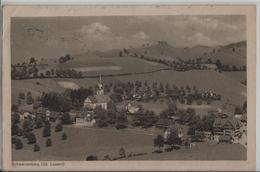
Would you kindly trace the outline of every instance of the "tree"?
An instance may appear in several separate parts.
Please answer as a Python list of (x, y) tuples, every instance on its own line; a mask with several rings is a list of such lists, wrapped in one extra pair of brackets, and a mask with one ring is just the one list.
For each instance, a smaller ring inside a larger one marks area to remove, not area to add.
[(24, 120), (24, 121), (22, 125), (22, 127), (25, 132), (32, 131), (33, 129), (33, 124), (32, 120), (28, 119)]
[(233, 65), (232, 68), (233, 71), (237, 71), (237, 69), (236, 65)]
[(22, 92), (19, 93), (19, 98), (23, 100), (25, 99), (25, 94)]
[(58, 123), (55, 127), (55, 131), (58, 132), (62, 131), (63, 127), (62, 128), (62, 124)]
[(17, 135), (19, 128), (20, 127), (16, 124), (12, 124), (11, 127), (11, 133), (12, 137), (13, 135)]
[(242, 108), (244, 110), (242, 111), (246, 113), (247, 111), (247, 101), (245, 101)]
[(64, 94), (60, 94), (55, 92), (49, 92), (51, 93), (47, 93), (43, 94), (41, 98), (43, 107), (45, 107), (52, 111), (68, 112), (71, 108), (71, 104), (72, 104), (70, 97)]
[(45, 126), (43, 129), (43, 137), (49, 137), (51, 135), (51, 131), (50, 126), (46, 125)]
[(34, 101), (32, 96), (30, 92), (28, 92), (27, 95), (27, 103), (28, 105), (33, 104)]
[(154, 140), (154, 147), (158, 147), (159, 148), (159, 152), (160, 150), (164, 145), (164, 139), (162, 135), (158, 135)]
[(16, 112), (12, 110), (13, 111), (11, 115), (12, 124), (16, 124), (20, 122), (20, 115)]
[(46, 141), (46, 147), (48, 147), (52, 146), (52, 142), (50, 138), (49, 137)]
[(122, 57), (123, 56), (123, 52), (121, 50), (119, 53), (119, 57)]
[(70, 116), (69, 113), (66, 112), (62, 115), (61, 120), (62, 124), (66, 125), (67, 124), (72, 124), (72, 121)]
[(40, 117), (36, 117), (35, 120), (35, 129), (42, 128), (43, 124), (42, 118)]
[(195, 135), (195, 133), (196, 127), (193, 125), (191, 125), (188, 130), (188, 133), (186, 134), (191, 135)]
[(31, 57), (30, 60), (29, 64), (30, 62), (30, 64), (35, 63), (36, 63), (36, 59), (33, 57)]
[(119, 157), (122, 158), (126, 157), (126, 152), (124, 148), (120, 148), (119, 153)]
[(51, 74), (51, 73), (48, 69), (45, 74), (46, 76), (50, 76)]
[(105, 155), (103, 160), (111, 160), (110, 156), (108, 154), (106, 155)]
[(66, 133), (63, 133), (62, 136), (62, 140), (66, 140), (67, 138), (67, 137)]
[(98, 157), (93, 155), (89, 155), (88, 157), (87, 155), (86, 161), (93, 161), (98, 160)]
[(243, 109), (241, 109), (241, 108), (237, 106), (238, 107), (235, 107), (234, 115), (235, 114), (242, 114), (243, 113)]
[(35, 144), (34, 147), (34, 152), (36, 152), (40, 151), (40, 146), (37, 144)]
[(23, 144), (21, 140), (18, 138), (17, 137), (15, 144), (16, 151), (17, 150), (22, 149), (23, 148)]
[(31, 144), (37, 143), (36, 142), (36, 138), (34, 134), (35, 133), (29, 133), (28, 135), (27, 133), (27, 138), (28, 142), (26, 143)]
[(173, 146), (176, 145), (180, 145), (181, 143), (181, 138), (178, 137), (177, 131), (173, 130), (172, 130), (169, 135), (167, 139), (166, 143)]

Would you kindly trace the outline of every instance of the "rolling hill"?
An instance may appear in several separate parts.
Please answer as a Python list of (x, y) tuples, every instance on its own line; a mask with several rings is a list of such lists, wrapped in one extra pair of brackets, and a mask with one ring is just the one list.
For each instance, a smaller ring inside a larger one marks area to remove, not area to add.
[(176, 48), (166, 43), (167, 44), (161, 44), (159, 43), (148, 46), (137, 48), (128, 49), (128, 51), (134, 54), (135, 53), (139, 55), (143, 55), (149, 57), (162, 59), (171, 60), (179, 58), (185, 60), (192, 59), (201, 58), (205, 60), (209, 58), (211, 58), (215, 62), (218, 58), (223, 64), (236, 65), (246, 65), (246, 41), (242, 41), (240, 42), (231, 44), (224, 46), (209, 47), (207, 46), (197, 46), (189, 48), (188, 47), (184, 48)]
[[(194, 70), (192, 71), (181, 72), (169, 70), (170, 71), (159, 71), (154, 73), (123, 76), (105, 77), (103, 79), (105, 83), (120, 81), (131, 81), (135, 82), (137, 80), (150, 83), (157, 81), (158, 82), (173, 84), (186, 87), (188, 85), (195, 86), (200, 89), (207, 90), (211, 90), (222, 95), (222, 100), (218, 106), (219, 106), (229, 100), (233, 105), (241, 105), (246, 99), (246, 87), (239, 82), (246, 79), (246, 72), (224, 72), (220, 73), (213, 70), (203, 71)], [(95, 51), (72, 55), (73, 59), (60, 65), (57, 58), (49, 59), (43, 59), (43, 63), (47, 63), (48, 65), (47, 69), (53, 68), (73, 68), (77, 70), (83, 70), (85, 76), (103, 74), (118, 74), (132, 72), (144, 72), (163, 69), (168, 67), (161, 64), (148, 61), (128, 56), (119, 57), (119, 50), (110, 50), (112, 51), (103, 52)], [(238, 43), (215, 47), (199, 46), (188, 48), (175, 48), (167, 44), (155, 44), (143, 47), (128, 49), (130, 53), (146, 54), (148, 56), (161, 59), (165, 58), (172, 59), (179, 57), (186, 59), (198, 57), (217, 59), (221, 59), (225, 63), (230, 64), (245, 65), (246, 60), (245, 56), (246, 50), (246, 41)], [(48, 78), (43, 79), (12, 80), (12, 102), (16, 104), (19, 92), (24, 92), (31, 91), (34, 96), (38, 96), (43, 92), (55, 91), (60, 92), (67, 88), (63, 84), (74, 85), (78, 87), (84, 87), (95, 86), (97, 82), (96, 78), (73, 79), (65, 78)]]

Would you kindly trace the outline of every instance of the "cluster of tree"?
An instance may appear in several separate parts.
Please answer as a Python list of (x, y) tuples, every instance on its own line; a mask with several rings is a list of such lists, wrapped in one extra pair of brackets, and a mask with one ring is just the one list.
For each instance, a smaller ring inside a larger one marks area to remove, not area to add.
[(74, 90), (68, 90), (68, 93), (70, 98), (72, 102), (72, 105), (76, 107), (81, 107), (86, 97), (93, 95), (93, 89), (91, 86), (90, 88), (86, 89), (88, 88), (82, 88)]
[[(181, 139), (178, 135), (177, 131), (175, 130), (171, 130), (169, 135), (165, 138), (161, 135), (159, 135), (155, 138), (154, 139), (153, 141), (154, 147), (158, 147), (160, 149), (155, 152), (160, 153), (162, 152), (161, 149), (165, 145), (166, 145), (170, 146), (170, 150), (174, 149), (172, 148), (178, 149), (181, 144), (182, 144), (182, 140)], [(168, 149), (165, 150), (168, 151)]]
[(44, 77), (44, 74), (42, 73), (39, 74), (39, 67), (43, 68), (41, 67), (47, 66), (47, 64), (38, 64), (37, 61), (39, 60), (35, 59), (37, 58), (31, 57), (28, 63), (26, 62), (14, 64), (11, 65), (11, 78), (14, 79), (24, 79), (33, 78)]
[(108, 106), (108, 110), (103, 110), (103, 109), (99, 107), (95, 108), (96, 120), (98, 128), (99, 127), (105, 127), (109, 125), (115, 126), (118, 129), (122, 129), (127, 127), (128, 120), (127, 119), (126, 112), (122, 111), (117, 111), (114, 104), (113, 103), (109, 103)]
[(240, 83), (246, 86), (247, 84), (247, 80), (245, 79), (246, 80), (242, 80)]
[(188, 85), (185, 87), (182, 86), (178, 87), (177, 86), (173, 84), (171, 87), (169, 83), (164, 84), (156, 82), (154, 82), (150, 85), (147, 81), (141, 82), (142, 81), (129, 82), (125, 83), (120, 81), (114, 84), (112, 83), (105, 85), (110, 92), (111, 93), (111, 97), (115, 102), (119, 102), (123, 100), (131, 100), (148, 101), (151, 99), (156, 100), (159, 98), (166, 97), (170, 98), (170, 97), (179, 101), (182, 103), (192, 104), (194, 102), (192, 101), (197, 101), (197, 104), (200, 105), (205, 101), (209, 105), (212, 101), (216, 101), (221, 99), (221, 95), (219, 95), (211, 91), (200, 91), (194, 86), (192, 87)]
[(66, 54), (63, 58), (63, 56), (59, 58), (59, 63), (64, 63), (72, 59), (72, 58), (70, 54)]
[(194, 119), (190, 125), (188, 131), (188, 135), (195, 135), (195, 131), (202, 131), (213, 132), (213, 125), (215, 118), (213, 115), (206, 115), (208, 116), (203, 116), (201, 119), (198, 115), (196, 119), (195, 117)]
[(51, 111), (66, 112), (70, 111), (72, 104), (72, 102), (69, 96), (64, 93), (48, 92), (50, 93), (43, 93), (41, 97), (41, 102), (42, 106), (47, 108)]
[(150, 110), (147, 110), (145, 111), (141, 108), (138, 112), (133, 115), (132, 125), (135, 126), (139, 126), (144, 128), (148, 128), (154, 126), (158, 120), (159, 119), (158, 116), (156, 116), (154, 112)]
[(25, 97), (25, 93), (21, 92), (20, 92), (18, 96), (19, 100), (18, 98), (18, 103), (19, 105), (23, 102), (21, 101), (26, 101), (26, 104), (30, 105), (34, 103), (34, 100), (32, 95), (30, 91), (28, 91)]
[(239, 106), (235, 107), (234, 114), (243, 114), (247, 112), (247, 101), (245, 101), (242, 106)]
[(56, 76), (60, 78), (83, 78), (83, 73), (81, 71), (77, 71), (73, 69), (56, 69)]
[(221, 71), (219, 72), (224, 71), (246, 71), (246, 67), (245, 65), (241, 66), (234, 65), (230, 66), (229, 64), (222, 64), (220, 60), (218, 60), (220, 59), (216, 60), (215, 64), (216, 64), (218, 71)]

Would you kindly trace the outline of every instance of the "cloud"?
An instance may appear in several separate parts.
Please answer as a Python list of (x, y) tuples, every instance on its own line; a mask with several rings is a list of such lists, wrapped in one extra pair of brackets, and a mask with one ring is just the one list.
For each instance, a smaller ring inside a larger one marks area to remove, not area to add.
[(81, 33), (92, 34), (108, 33), (110, 33), (110, 29), (109, 27), (98, 22), (96, 22), (86, 25), (81, 26), (81, 28), (77, 31)]
[(134, 37), (132, 38), (139, 39), (146, 40), (150, 38), (147, 34), (143, 32), (138, 32), (140, 33), (137, 33), (131, 36)]
[(200, 45), (210, 45), (214, 43), (214, 40), (213, 40), (209, 37), (205, 35), (202, 33), (196, 33), (194, 34), (188, 38), (188, 40), (191, 44)]

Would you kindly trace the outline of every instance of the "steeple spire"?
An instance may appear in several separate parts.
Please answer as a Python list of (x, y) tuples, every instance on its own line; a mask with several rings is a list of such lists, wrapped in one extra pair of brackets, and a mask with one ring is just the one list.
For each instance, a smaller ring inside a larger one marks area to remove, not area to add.
[(102, 84), (101, 73), (99, 76), (99, 84)]
[(98, 87), (96, 93), (98, 95), (103, 95), (104, 93), (102, 81), (101, 74), (99, 76), (99, 80)]

